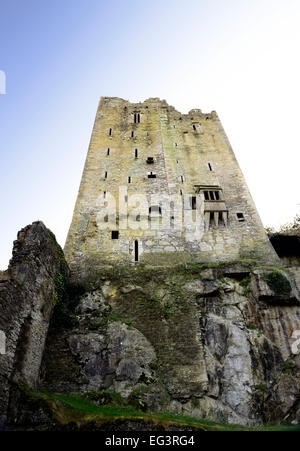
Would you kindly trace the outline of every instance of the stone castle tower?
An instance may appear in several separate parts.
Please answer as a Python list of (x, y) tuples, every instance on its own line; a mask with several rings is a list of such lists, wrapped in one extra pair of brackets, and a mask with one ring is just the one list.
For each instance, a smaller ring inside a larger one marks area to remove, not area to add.
[[(194, 109), (184, 116), (163, 100), (152, 98), (142, 103), (133, 104), (120, 98), (104, 97), (100, 100), (74, 213), (65, 248), (66, 257), (73, 271), (78, 271), (87, 265), (99, 266), (119, 262), (142, 262), (152, 265), (170, 265), (187, 261), (214, 262), (241, 259), (255, 259), (269, 263), (276, 262), (278, 258), (267, 237), (253, 201), (222, 125), (216, 113), (204, 114), (198, 109)], [(136, 216), (135, 226), (128, 226), (128, 218), (135, 209), (137, 195), (142, 196), (142, 208)], [(192, 227), (198, 227), (197, 232), (192, 233)], [(186, 213), (189, 221), (182, 220)], [(180, 211), (180, 199), (184, 200)], [(114, 214), (111, 205), (117, 207)]]

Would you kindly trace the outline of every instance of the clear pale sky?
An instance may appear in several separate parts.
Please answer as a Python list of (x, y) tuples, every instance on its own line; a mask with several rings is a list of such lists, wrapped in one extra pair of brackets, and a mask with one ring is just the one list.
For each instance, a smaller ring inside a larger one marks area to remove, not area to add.
[(299, 60), (300, 38), (300, 0), (21, 0), (0, 0), (0, 69), (6, 73), (6, 95), (0, 95), (0, 190), (1, 194), (0, 249), (0, 269), (6, 269), (11, 254), (12, 244), (19, 229), (40, 218), (55, 234), (63, 247), (71, 220), (97, 106), (100, 96), (117, 96), (134, 102), (143, 101), (150, 97), (161, 97), (184, 114), (193, 108), (201, 108), (203, 112), (217, 111), (234, 150), (264, 224), (276, 226), (293, 218), (299, 210), (300, 200), (299, 190), (300, 66)]

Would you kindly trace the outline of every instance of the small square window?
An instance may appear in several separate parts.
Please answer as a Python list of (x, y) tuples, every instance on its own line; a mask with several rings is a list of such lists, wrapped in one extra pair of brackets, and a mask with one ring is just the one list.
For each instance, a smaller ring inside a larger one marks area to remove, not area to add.
[(112, 231), (111, 237), (114, 241), (114, 239), (119, 239), (119, 231)]
[(237, 218), (239, 222), (241, 222), (245, 221), (245, 218), (243, 213), (237, 213), (236, 216), (237, 214)]
[(160, 206), (150, 206), (149, 209), (149, 213), (150, 215), (155, 212), (159, 214), (160, 216), (162, 213), (162, 211)]

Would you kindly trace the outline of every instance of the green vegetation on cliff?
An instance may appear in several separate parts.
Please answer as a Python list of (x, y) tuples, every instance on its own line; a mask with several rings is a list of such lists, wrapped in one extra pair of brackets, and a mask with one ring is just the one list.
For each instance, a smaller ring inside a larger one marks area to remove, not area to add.
[(288, 280), (284, 275), (279, 272), (275, 271), (273, 271), (266, 275), (266, 281), (270, 289), (275, 293), (279, 295), (280, 294), (289, 294), (291, 290), (291, 286), (289, 281)]
[[(79, 429), (86, 429), (91, 424), (94, 430), (106, 430), (107, 426), (120, 421), (132, 421), (142, 423), (146, 426), (154, 424), (163, 430), (168, 430), (169, 427), (181, 429), (188, 428), (193, 430), (212, 431), (300, 431), (300, 426), (274, 425), (267, 425), (256, 427), (246, 427), (235, 425), (218, 423), (205, 419), (194, 418), (189, 416), (170, 414), (172, 413), (147, 413), (140, 410), (134, 405), (130, 404), (126, 400), (116, 393), (100, 392), (97, 397), (96, 394), (87, 394), (87, 398), (77, 395), (70, 396), (70, 395), (43, 393), (32, 390), (25, 389), (24, 393), (26, 397), (28, 405), (34, 407), (38, 406), (49, 414), (55, 422), (58, 428), (67, 429), (69, 427)], [(94, 402), (100, 401), (106, 404), (98, 405)], [(91, 402), (91, 398), (95, 401)]]

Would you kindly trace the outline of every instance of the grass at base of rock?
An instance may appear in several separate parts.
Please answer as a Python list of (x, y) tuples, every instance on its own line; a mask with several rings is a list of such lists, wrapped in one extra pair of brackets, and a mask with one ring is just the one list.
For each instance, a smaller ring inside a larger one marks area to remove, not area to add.
[(41, 393), (33, 390), (23, 389), (28, 401), (40, 403), (40, 407), (45, 407), (48, 412), (50, 411), (54, 419), (59, 424), (65, 425), (69, 423), (76, 423), (79, 428), (90, 423), (95, 424), (98, 430), (102, 429), (105, 430), (105, 423), (109, 423), (120, 420), (143, 421), (148, 424), (151, 423), (165, 427), (170, 425), (179, 427), (191, 427), (196, 430), (211, 431), (300, 431), (300, 426), (278, 425), (268, 425), (253, 427), (217, 423), (207, 419), (201, 419), (183, 415), (178, 415), (170, 413), (146, 413), (136, 409), (134, 406), (114, 405), (107, 405), (99, 406), (82, 396), (76, 395), (71, 395), (47, 393)]

